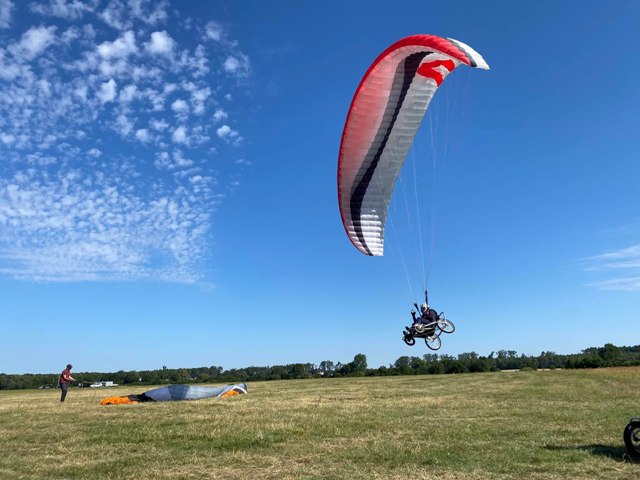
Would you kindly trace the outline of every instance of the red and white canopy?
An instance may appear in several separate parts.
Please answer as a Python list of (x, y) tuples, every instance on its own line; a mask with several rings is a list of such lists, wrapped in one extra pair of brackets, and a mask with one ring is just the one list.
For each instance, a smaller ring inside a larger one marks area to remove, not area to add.
[(414, 137), (435, 92), (446, 76), (460, 64), (488, 70), (488, 66), (481, 55), (465, 44), (456, 40), (429, 35), (414, 35), (398, 41), (385, 50), (368, 69), (356, 91), (347, 116), (340, 146), (338, 169), (338, 190), (340, 210), (344, 227), (352, 243), (366, 255), (381, 256), (383, 252), (385, 223), (391, 195), (402, 166), (413, 141)]

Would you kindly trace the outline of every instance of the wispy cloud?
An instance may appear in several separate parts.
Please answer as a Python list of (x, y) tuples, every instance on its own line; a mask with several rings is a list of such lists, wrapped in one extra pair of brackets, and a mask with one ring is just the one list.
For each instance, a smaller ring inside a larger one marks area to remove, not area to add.
[(250, 64), (249, 59), (247, 56), (240, 53), (236, 53), (227, 57), (223, 64), (223, 69), (228, 73), (235, 75), (239, 77), (245, 77), (249, 74), (250, 70)]
[(623, 291), (636, 292), (640, 291), (640, 276), (636, 276), (634, 277), (623, 277), (606, 280), (597, 281), (590, 284), (602, 290), (610, 290)]
[[(14, 38), (6, 38), (0, 50), (0, 249), (0, 276), (33, 281), (68, 281), (149, 279), (182, 282), (202, 282), (209, 270), (212, 216), (227, 193), (234, 190), (242, 166), (231, 161), (215, 168), (210, 155), (237, 155), (242, 136), (223, 122), (234, 111), (230, 92), (235, 93), (235, 80), (248, 75), (250, 62), (218, 22), (178, 21), (166, 1), (138, 0), (47, 0), (21, 4), (0, 0), (0, 28), (13, 27)], [(184, 25), (197, 26), (201, 38), (179, 34)], [(232, 58), (219, 68), (210, 68), (214, 61)], [(192, 44), (177, 42), (184, 38), (193, 40)]]
[(12, 10), (15, 6), (11, 0), (0, 0), (0, 28), (9, 28), (11, 22), (12, 14)]
[(167, 20), (169, 3), (165, 0), (110, 0), (104, 9), (99, 10), (98, 7), (94, 10), (102, 21), (112, 28), (120, 30), (126, 30), (130, 28), (137, 22), (141, 22), (150, 25), (155, 25), (163, 23)]
[(23, 34), (20, 41), (9, 46), (8, 50), (13, 54), (17, 61), (21, 63), (30, 61), (45, 51), (55, 40), (55, 25), (48, 27), (32, 27)]
[(198, 200), (193, 199), (193, 190), (183, 187), (152, 198), (146, 197), (144, 189), (135, 189), (126, 177), (109, 173), (89, 175), (75, 171), (60, 172), (53, 179), (32, 171), (0, 182), (0, 223), (5, 228), (0, 255), (3, 261), (0, 271), (15, 278), (43, 281), (64, 281), (157, 279), (184, 282), (195, 282), (200, 278), (198, 259), (204, 252), (199, 251), (203, 246), (209, 220), (206, 210), (215, 206), (217, 202), (205, 180), (199, 181), (200, 193)]
[(79, 20), (85, 13), (93, 11), (98, 5), (98, 0), (50, 0), (49, 2), (39, 3), (31, 3), (30, 6), (31, 11), (40, 15), (56, 17), (68, 20)]
[(233, 130), (230, 126), (225, 124), (218, 128), (216, 131), (217, 136), (231, 144), (238, 145), (242, 142), (243, 139), (237, 131)]
[(585, 270), (607, 276), (608, 278), (591, 282), (592, 286), (605, 290), (640, 291), (640, 244), (638, 244), (583, 259)]

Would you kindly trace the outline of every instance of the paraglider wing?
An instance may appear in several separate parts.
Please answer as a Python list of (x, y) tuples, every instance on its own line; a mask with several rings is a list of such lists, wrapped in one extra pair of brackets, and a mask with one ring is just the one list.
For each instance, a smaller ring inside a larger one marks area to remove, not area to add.
[(344, 227), (349, 238), (356, 248), (367, 255), (379, 256), (383, 254), (385, 222), (393, 188), (422, 119), (435, 92), (446, 76), (461, 64), (484, 69), (490, 69), (483, 58), (470, 47), (459, 41), (430, 35), (414, 35), (398, 41), (382, 53), (368, 69), (356, 91), (347, 116), (340, 146), (338, 169), (338, 191), (340, 211)]
[(227, 385), (219, 387), (215, 387), (193, 386), (177, 384), (178, 385), (171, 385), (150, 390), (144, 393), (145, 396), (150, 398), (155, 401), (196, 400), (224, 396), (230, 392), (235, 391), (238, 393), (246, 393), (246, 385), (242, 384), (236, 385)]
[(242, 394), (246, 394), (248, 389), (245, 383), (232, 384), (216, 387), (194, 386), (179, 384), (165, 386), (147, 391), (142, 394), (135, 394), (124, 396), (109, 397), (101, 400), (101, 405), (130, 404), (144, 402), (158, 402), (188, 400), (197, 400), (218, 397), (224, 397)]

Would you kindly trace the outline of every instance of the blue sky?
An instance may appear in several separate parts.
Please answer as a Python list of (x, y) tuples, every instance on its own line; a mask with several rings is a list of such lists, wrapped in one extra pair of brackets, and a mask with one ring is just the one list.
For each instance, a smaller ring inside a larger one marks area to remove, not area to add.
[[(386, 365), (402, 355), (423, 355), (425, 346), (406, 347), (400, 339), (413, 300), (422, 287), (420, 256), (403, 246), (416, 232), (397, 212), (410, 197), (393, 199), (397, 230), (388, 236), (386, 257), (366, 258), (350, 244), (341, 225), (336, 192), (337, 152), (347, 110), (360, 78), (377, 55), (393, 42), (410, 34), (427, 33), (460, 39), (481, 53), (492, 68), (489, 72), (459, 68), (442, 84), (408, 159), (419, 167), (403, 172), (403, 182), (416, 175), (422, 185), (420, 203), (432, 197), (423, 192), (435, 186), (438, 201), (421, 209), (438, 214), (425, 220), (437, 235), (428, 247), (430, 302), (458, 325), (456, 333), (444, 339), (443, 354), (511, 349), (531, 355), (550, 350), (567, 354), (609, 342), (624, 346), (639, 344), (640, 278), (639, 150), (640, 68), (628, 48), (640, 42), (640, 6), (635, 2), (402, 2), (392, 7), (388, 2), (152, 2), (141, 0), (62, 0), (23, 2), (0, 0), (0, 330), (0, 373), (53, 372), (70, 362), (81, 372), (220, 365), (226, 368), (328, 360), (347, 362), (364, 352), (371, 366)], [(434, 140), (438, 148), (437, 184), (428, 178)], [(398, 254), (409, 264), (405, 276)]]

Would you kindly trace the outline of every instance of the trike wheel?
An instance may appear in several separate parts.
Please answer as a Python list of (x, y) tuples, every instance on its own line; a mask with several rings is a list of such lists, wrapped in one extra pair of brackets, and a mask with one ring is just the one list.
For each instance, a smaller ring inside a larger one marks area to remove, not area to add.
[(438, 350), (441, 346), (441, 340), (439, 336), (437, 335), (433, 335), (425, 338), (425, 342), (427, 347), (432, 350)]
[(445, 333), (453, 333), (455, 330), (455, 325), (449, 320), (445, 318), (443, 319), (438, 320), (437, 325), (440, 330)]
[(635, 460), (640, 460), (640, 421), (636, 420), (637, 421), (631, 421), (626, 427), (624, 431), (624, 442), (630, 457)]
[(415, 345), (416, 340), (415, 339), (413, 336), (409, 335), (404, 335), (403, 338), (404, 342), (408, 345), (411, 346)]

